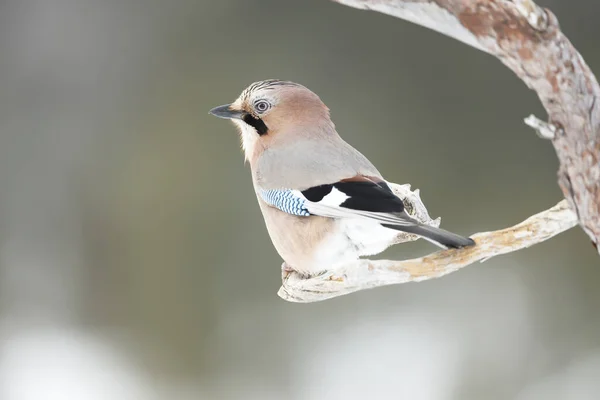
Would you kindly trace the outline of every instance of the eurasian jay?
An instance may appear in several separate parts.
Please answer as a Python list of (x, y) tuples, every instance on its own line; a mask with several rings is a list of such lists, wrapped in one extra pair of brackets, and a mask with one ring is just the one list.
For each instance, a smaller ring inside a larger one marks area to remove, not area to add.
[(214, 108), (209, 112), (215, 116), (232, 120), (240, 130), (243, 150), (251, 168), (253, 182), (260, 207), (273, 244), (288, 268), (307, 274), (315, 274), (355, 260), (361, 257), (380, 253), (393, 243), (399, 231), (415, 234), (444, 248), (459, 248), (475, 244), (473, 240), (441, 229), (422, 224), (407, 214), (402, 200), (395, 196), (379, 172), (368, 159), (341, 138), (330, 118), (329, 110), (316, 94), (303, 86), (289, 81), (267, 80), (250, 84), (233, 103)]

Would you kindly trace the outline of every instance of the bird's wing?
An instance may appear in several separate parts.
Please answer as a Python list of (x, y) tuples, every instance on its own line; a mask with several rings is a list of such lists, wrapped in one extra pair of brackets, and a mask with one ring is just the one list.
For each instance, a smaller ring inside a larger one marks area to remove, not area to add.
[(398, 226), (414, 226), (420, 224), (405, 213), (403, 202), (392, 192), (387, 183), (379, 178), (375, 178), (363, 176), (357, 176), (352, 178), (328, 184), (319, 185), (303, 190), (281, 189), (259, 190), (260, 197), (268, 204), (290, 214), (302, 216), (314, 215), (335, 218), (365, 218), (375, 220), (383, 224), (388, 224)]
[(301, 216), (308, 216), (312, 215), (333, 218), (362, 218), (378, 222), (384, 227), (417, 235), (445, 249), (450, 248), (459, 248), (476, 244), (473, 240), (442, 229), (422, 224), (408, 215), (405, 211), (403, 202), (394, 194), (385, 181), (380, 178), (360, 176), (329, 184), (324, 184), (301, 190), (284, 189), (264, 190), (259, 192), (264, 201), (274, 207), (291, 214)]

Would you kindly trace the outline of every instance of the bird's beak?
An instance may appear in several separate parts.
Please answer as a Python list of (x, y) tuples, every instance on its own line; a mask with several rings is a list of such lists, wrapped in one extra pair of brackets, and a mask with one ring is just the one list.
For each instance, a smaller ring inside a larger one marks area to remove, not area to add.
[(219, 118), (228, 119), (242, 119), (244, 112), (240, 110), (231, 109), (231, 104), (221, 105), (210, 110), (209, 113)]

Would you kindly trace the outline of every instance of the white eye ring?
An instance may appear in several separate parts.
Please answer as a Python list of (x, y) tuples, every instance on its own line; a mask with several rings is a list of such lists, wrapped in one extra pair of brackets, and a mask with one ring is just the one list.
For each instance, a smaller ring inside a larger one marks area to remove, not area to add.
[(265, 100), (259, 100), (255, 102), (254, 105), (255, 110), (259, 113), (263, 113), (270, 109), (271, 106), (270, 103)]

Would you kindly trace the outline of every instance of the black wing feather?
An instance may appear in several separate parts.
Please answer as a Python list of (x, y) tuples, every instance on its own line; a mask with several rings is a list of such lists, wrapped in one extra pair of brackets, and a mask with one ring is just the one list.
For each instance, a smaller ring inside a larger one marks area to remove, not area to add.
[(393, 213), (400, 213), (404, 211), (404, 204), (399, 198), (395, 196), (389, 187), (385, 182), (359, 181), (342, 181), (334, 183), (316, 186), (302, 191), (302, 194), (310, 201), (315, 202), (319, 202), (335, 188), (350, 198), (339, 204), (339, 207), (370, 212)]
[(339, 206), (351, 209), (373, 212), (390, 213), (400, 213), (404, 211), (404, 205), (402, 201), (394, 195), (387, 185), (383, 186), (376, 183), (365, 181), (360, 181), (356, 182), (340, 182), (335, 184), (334, 187), (350, 197)]
[(305, 198), (313, 202), (317, 202), (321, 201), (324, 197), (330, 193), (334, 185), (332, 184), (324, 184), (326, 185), (321, 185), (309, 188), (301, 192)]
[[(423, 225), (404, 212), (405, 208), (402, 200), (396, 196), (385, 182), (377, 182), (370, 180), (347, 180), (318, 186), (307, 189), (302, 192), (306, 199), (314, 204), (308, 207), (309, 212), (330, 217), (341, 217), (348, 213), (372, 218), (380, 222), (383, 227), (416, 234), (445, 248), (458, 248), (473, 245), (474, 241), (439, 228)], [(349, 197), (339, 204), (332, 205), (319, 204), (334, 188)], [(344, 208), (351, 211), (340, 211)]]

